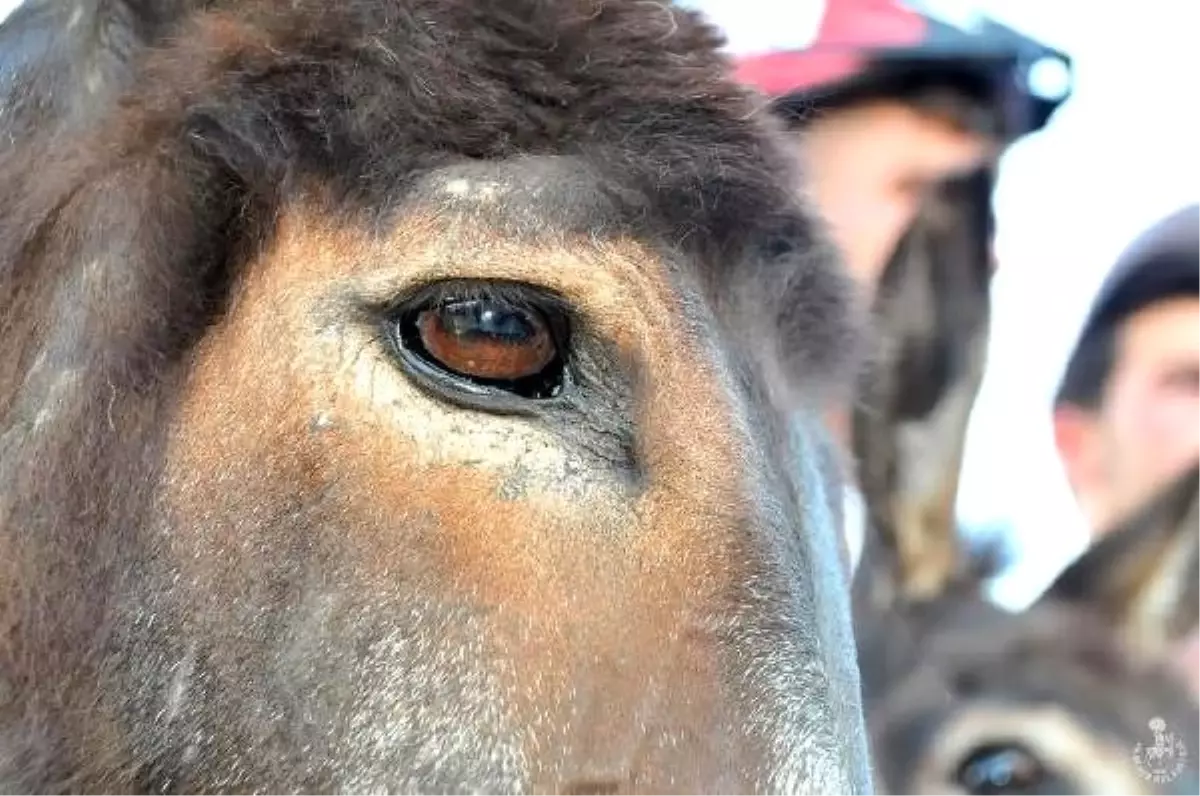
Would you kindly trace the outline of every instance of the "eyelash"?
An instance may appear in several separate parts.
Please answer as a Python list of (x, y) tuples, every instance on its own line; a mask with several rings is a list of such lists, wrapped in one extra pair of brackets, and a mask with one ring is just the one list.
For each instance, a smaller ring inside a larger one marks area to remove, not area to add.
[[(421, 305), (429, 308), (440, 307), (453, 302), (473, 300), (505, 303), (522, 309), (544, 312), (548, 310), (557, 314), (570, 315), (566, 302), (559, 297), (542, 289), (516, 282), (486, 282), (470, 280), (449, 280), (435, 283), (417, 288), (400, 300), (393, 303), (389, 314), (394, 314), (406, 307)], [(531, 294), (537, 294), (537, 301), (531, 301)]]

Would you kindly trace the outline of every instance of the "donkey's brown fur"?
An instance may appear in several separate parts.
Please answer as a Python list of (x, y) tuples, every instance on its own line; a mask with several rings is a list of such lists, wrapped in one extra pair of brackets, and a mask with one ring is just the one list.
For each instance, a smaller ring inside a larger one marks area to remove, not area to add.
[(1197, 748), (1197, 708), (1163, 665), (1165, 642), (1196, 627), (1197, 471), (1192, 471), (1119, 534), (1087, 554), (1029, 611), (1013, 615), (983, 600), (978, 572), (959, 544), (953, 509), (969, 410), (982, 374), (986, 337), (990, 182), (982, 175), (974, 181), (952, 186), (932, 203), (890, 264), (880, 310), (883, 350), (866, 382), (855, 430), (865, 495), (872, 521), (855, 584), (855, 625), (877, 787), (890, 793), (1195, 792), (1197, 785), (1195, 757), (1184, 760), (1172, 751), (1170, 778), (1158, 782), (1139, 773), (1134, 749), (1156, 743), (1149, 723), (1158, 717), (1192, 755)]
[[(19, 123), (52, 129), (0, 154), (0, 790), (461, 791), (587, 790), (861, 792), (869, 787), (847, 594), (837, 552), (835, 469), (816, 412), (854, 349), (847, 288), (823, 237), (793, 196), (789, 162), (743, 92), (728, 81), (716, 33), (685, 12), (634, 0), (253, 0), (183, 17), (175, 40), (130, 58), (121, 103), (25, 111)], [(561, 372), (549, 397), (457, 375), (403, 336), (410, 314), (441, 313), (456, 302), (482, 302), (505, 317), (549, 317)], [(26, 96), (74, 82), (62, 75), (28, 85)]]

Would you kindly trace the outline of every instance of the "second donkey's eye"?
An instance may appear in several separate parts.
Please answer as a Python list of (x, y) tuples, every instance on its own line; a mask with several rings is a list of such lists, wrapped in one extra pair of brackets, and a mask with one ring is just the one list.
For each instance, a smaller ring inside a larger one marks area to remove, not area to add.
[(1018, 744), (990, 744), (978, 748), (968, 756), (960, 766), (957, 773), (958, 782), (969, 794), (1022, 794), (1043, 792), (1041, 787), (1046, 777), (1045, 769), (1033, 754)]

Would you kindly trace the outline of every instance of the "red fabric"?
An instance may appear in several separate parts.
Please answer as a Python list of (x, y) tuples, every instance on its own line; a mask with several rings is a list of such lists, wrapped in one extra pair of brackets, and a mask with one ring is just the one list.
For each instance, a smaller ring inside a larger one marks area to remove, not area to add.
[(866, 58), (855, 50), (819, 52), (808, 51), (771, 53), (739, 58), (734, 73), (736, 79), (771, 96), (778, 96), (820, 85), (836, 83), (853, 75), (864, 67)]
[(866, 49), (879, 47), (906, 46), (920, 43), (926, 35), (927, 29), (925, 19), (918, 13), (904, 6), (897, 0), (827, 0), (824, 16), (813, 48), (848, 46)]
[[(926, 37), (926, 21), (920, 14), (905, 7), (896, 0), (827, 0), (823, 17), (815, 40), (809, 49), (797, 51), (780, 51), (746, 55), (736, 60), (735, 73), (736, 78), (772, 96), (781, 95), (843, 80), (863, 69), (871, 50), (883, 47), (904, 47), (918, 44)], [(810, 0), (790, 0), (794, 2), (805, 2)]]

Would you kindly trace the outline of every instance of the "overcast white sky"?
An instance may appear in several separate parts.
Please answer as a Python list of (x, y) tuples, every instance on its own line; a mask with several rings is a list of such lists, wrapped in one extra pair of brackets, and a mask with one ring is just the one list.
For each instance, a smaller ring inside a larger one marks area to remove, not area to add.
[[(1024, 554), (1019, 566), (994, 594), (1001, 603), (1018, 607), (1036, 595), (1083, 544), (1082, 528), (1053, 450), (1048, 417), (1050, 397), (1090, 298), (1121, 246), (1142, 228), (1177, 206), (1197, 199), (1200, 175), (1195, 147), (1200, 138), (1196, 101), (1200, 59), (1196, 42), (1199, 3), (1183, 0), (1095, 3), (1082, 0), (983, 0), (979, 5), (993, 16), (1073, 55), (1076, 69), (1076, 92), (1045, 132), (1017, 145), (1003, 163), (996, 199), (1000, 269), (994, 285), (995, 313), (989, 370), (973, 419), (960, 505), (963, 520), (971, 524), (1010, 523)], [(777, 0), (782, 10), (792, 9), (808, 0)], [(11, 0), (0, 0), (0, 19), (16, 4)]]

